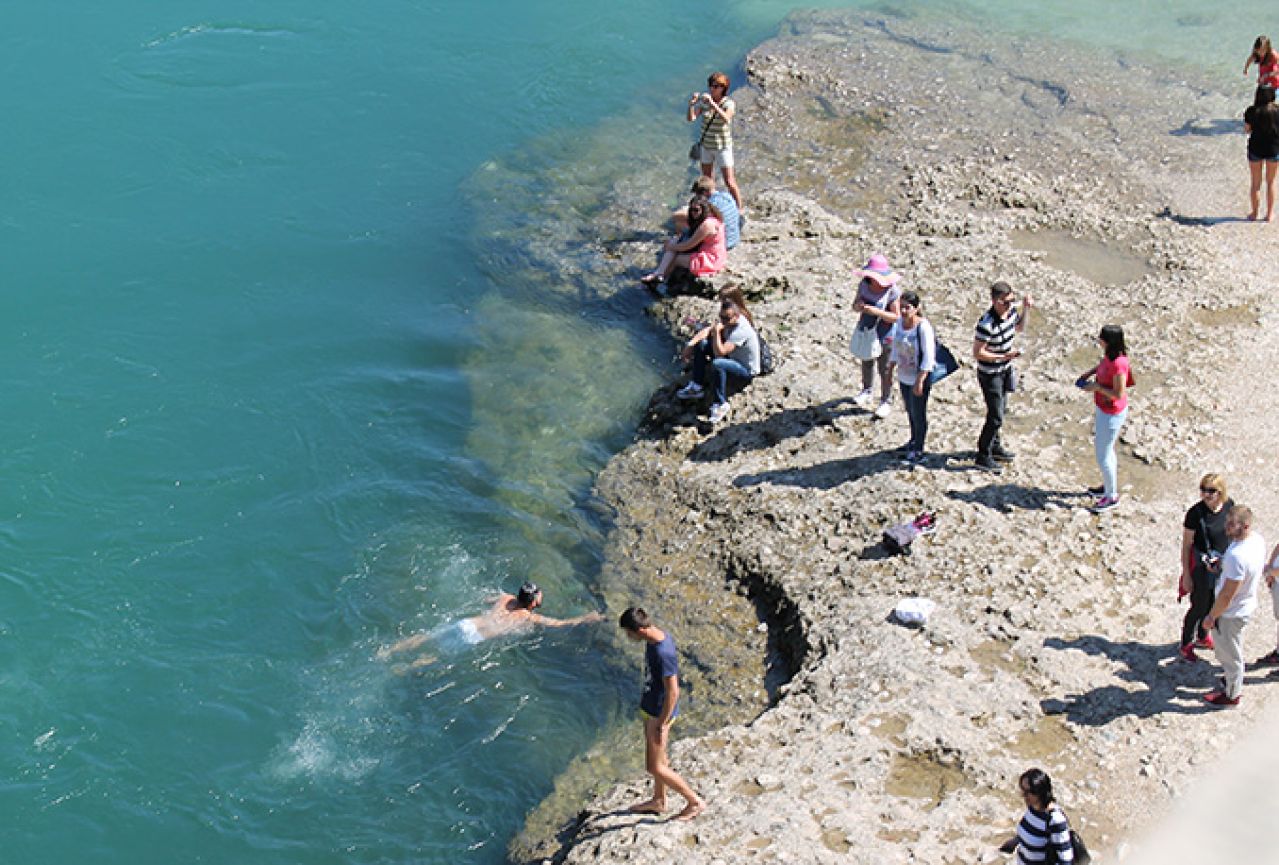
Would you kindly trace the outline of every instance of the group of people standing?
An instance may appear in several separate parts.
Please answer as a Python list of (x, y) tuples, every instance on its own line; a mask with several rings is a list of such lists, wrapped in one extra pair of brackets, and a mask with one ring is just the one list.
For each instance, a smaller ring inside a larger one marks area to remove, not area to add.
[[(900, 448), (903, 464), (914, 466), (924, 461), (928, 425), (928, 402), (942, 350), (933, 326), (922, 314), (922, 300), (916, 292), (900, 290), (901, 277), (878, 252), (855, 274), (859, 279), (853, 305), (858, 317), (849, 346), (861, 366), (861, 390), (853, 400), (881, 420), (891, 414), (894, 376), (898, 385), (910, 424), (910, 440)], [(990, 287), (990, 305), (974, 327), (972, 353), (985, 406), (985, 418), (977, 440), (976, 467), (998, 475), (1016, 454), (1005, 446), (1001, 435), (1009, 396), (1020, 388), (1015, 361), (1022, 354), (1014, 343), (1025, 328), (1034, 302), (1028, 293), (1019, 302), (1010, 284), (999, 280)], [(1124, 333), (1119, 325), (1105, 325), (1097, 337), (1102, 352), (1097, 364), (1080, 374), (1075, 386), (1093, 395), (1095, 451), (1103, 483), (1088, 490), (1097, 497), (1090, 508), (1097, 513), (1117, 507), (1119, 499), (1115, 445), (1128, 411), (1127, 390), (1134, 384)], [(877, 371), (880, 378), (878, 395), (873, 384)]]
[[(1249, 507), (1235, 503), (1229, 496), (1225, 477), (1216, 473), (1205, 474), (1199, 481), (1200, 500), (1186, 511), (1180, 547), (1179, 599), (1189, 598), (1189, 607), (1182, 621), (1179, 649), (1180, 660), (1191, 663), (1199, 661), (1196, 649), (1214, 651), (1223, 670), (1220, 686), (1203, 697), (1209, 704), (1223, 708), (1237, 706), (1240, 700), (1245, 666), (1243, 658), (1243, 631), (1260, 605), (1257, 598), (1262, 582), (1270, 590), (1276, 622), (1276, 647), (1253, 663), (1257, 667), (1279, 667), (1279, 545), (1267, 556), (1264, 538), (1253, 529), (1254, 515)], [(1279, 676), (1278, 668), (1270, 676)]]

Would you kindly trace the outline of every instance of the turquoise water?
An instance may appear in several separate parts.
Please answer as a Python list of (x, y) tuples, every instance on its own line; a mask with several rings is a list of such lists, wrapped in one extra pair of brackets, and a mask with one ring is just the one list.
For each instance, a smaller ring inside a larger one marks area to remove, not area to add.
[[(528, 279), (526, 262), (487, 255), (493, 225), (515, 231), (538, 212), (504, 212), (502, 191), (480, 183), (486, 164), (518, 165), (520, 200), (594, 194), (617, 166), (556, 164), (581, 135), (647, 103), (678, 131), (681, 95), (774, 30), (788, 3), (726, 2), (691, 14), (686, 4), (389, 3), (371, 7), (313, 2), (11, 5), (0, 13), (9, 95), (3, 136), (4, 199), (3, 484), (0, 488), (0, 765), (9, 861), (32, 863), (501, 862), (505, 843), (563, 766), (634, 700), (635, 671), (616, 658), (602, 627), (488, 645), (417, 677), (395, 677), (372, 653), (395, 636), (476, 611), (484, 594), (533, 574), (547, 587), (548, 614), (570, 616), (601, 604), (593, 592), (603, 526), (587, 495), (592, 475), (627, 438), (651, 387), (665, 375), (665, 346), (634, 321), (640, 298), (579, 309)], [(1002, 27), (1116, 46), (1237, 76), (1262, 7), (1246, 3), (1221, 22), (1205, 3), (1051, 3), (1001, 8)], [(913, 15), (990, 15), (989, 6), (951, 3), (898, 7)]]

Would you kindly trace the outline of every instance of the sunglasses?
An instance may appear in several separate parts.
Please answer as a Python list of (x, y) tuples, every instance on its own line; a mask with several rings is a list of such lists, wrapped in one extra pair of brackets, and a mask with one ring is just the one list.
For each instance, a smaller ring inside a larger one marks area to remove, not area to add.
[(1206, 495), (1218, 494), (1221, 492), (1219, 489), (1210, 487), (1202, 487), (1202, 485), (1199, 489), (1200, 493)]

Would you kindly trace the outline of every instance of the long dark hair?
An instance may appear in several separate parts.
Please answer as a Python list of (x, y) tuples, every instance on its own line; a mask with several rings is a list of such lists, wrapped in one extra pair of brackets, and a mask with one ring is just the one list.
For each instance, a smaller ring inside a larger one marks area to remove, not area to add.
[(1122, 356), (1126, 356), (1127, 350), (1123, 329), (1118, 325), (1105, 325), (1101, 330), (1099, 338), (1105, 344), (1105, 355), (1111, 362)]
[(1259, 35), (1254, 42), (1252, 57), (1260, 63), (1265, 61), (1275, 54), (1271, 41), (1267, 35)]
[(731, 301), (747, 319), (754, 326), (753, 317), (748, 308), (745, 296), (741, 289), (735, 285), (729, 285), (719, 291), (718, 295), (718, 299), (722, 301)]
[(1044, 771), (1038, 768), (1031, 768), (1020, 776), (1019, 785), (1037, 799), (1042, 809), (1046, 810), (1053, 803), (1054, 798), (1051, 779)]
[[(717, 207), (710, 202), (709, 198), (699, 195), (693, 195), (688, 204), (688, 218), (690, 233), (698, 228), (708, 215), (713, 215), (722, 223), (724, 218)], [(693, 215), (693, 208), (695, 204), (700, 210), (701, 215), (696, 219)]]

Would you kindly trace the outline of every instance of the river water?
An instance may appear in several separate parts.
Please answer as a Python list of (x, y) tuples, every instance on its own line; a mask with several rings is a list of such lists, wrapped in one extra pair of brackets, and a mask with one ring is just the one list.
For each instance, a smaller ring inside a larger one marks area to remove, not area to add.
[[(637, 139), (684, 141), (681, 101), (715, 67), (739, 74), (743, 52), (776, 30), (790, 3), (740, 0), (695, 9), (665, 0), (645, 4), (389, 2), (125, 2), (110, 4), (12, 4), (0, 13), (9, 96), (3, 135), (5, 322), (0, 503), (0, 765), (9, 861), (29, 863), (492, 863), (567, 762), (631, 709), (639, 672), (616, 660), (600, 625), (487, 644), (414, 676), (397, 676), (373, 654), (397, 636), (479, 611), (484, 595), (533, 575), (545, 587), (550, 616), (593, 610), (604, 521), (589, 495), (592, 476), (627, 441), (650, 389), (670, 376), (668, 347), (641, 322), (639, 293), (577, 297), (531, 269), (521, 240), (566, 210), (594, 207)], [(1252, 37), (1265, 30), (1258, 1), (1235, 5), (1227, 21), (1208, 3), (914, 3), (872, 13), (964, 17), (1023, 38), (1070, 39), (1236, 81)]]

